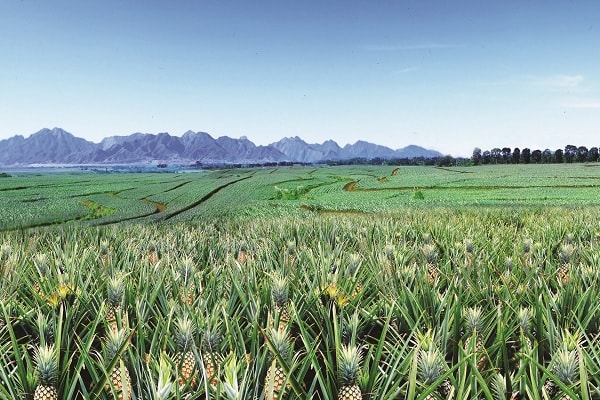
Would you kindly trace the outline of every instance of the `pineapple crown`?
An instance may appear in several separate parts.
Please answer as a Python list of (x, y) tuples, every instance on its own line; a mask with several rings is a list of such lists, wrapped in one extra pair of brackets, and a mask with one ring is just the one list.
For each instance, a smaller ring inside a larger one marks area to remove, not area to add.
[(190, 319), (186, 317), (181, 317), (176, 322), (177, 331), (176, 332), (176, 338), (175, 340), (179, 351), (186, 352), (191, 350), (195, 344), (194, 340), (195, 328), (194, 324)]
[(560, 381), (566, 384), (571, 384), (575, 382), (579, 375), (579, 362), (576, 350), (569, 350), (565, 348), (561, 348), (555, 352), (551, 362), (553, 362), (552, 371)]
[(523, 241), (523, 253), (529, 253), (531, 250), (533, 244), (533, 240), (530, 238), (528, 238)]
[(127, 335), (125, 329), (115, 330), (109, 329), (107, 335), (104, 341), (104, 359), (106, 363), (110, 364), (123, 350), (127, 339)]
[(290, 255), (294, 254), (296, 250), (296, 242), (293, 240), (288, 240), (286, 243), (287, 253)]
[(350, 277), (354, 276), (360, 266), (361, 262), (361, 258), (360, 254), (356, 253), (353, 253), (348, 256), (348, 262), (346, 272), (346, 277)]
[(185, 257), (182, 261), (180, 265), (180, 269), (181, 279), (183, 280), (184, 286), (188, 284), (192, 278), (194, 274), (194, 263), (191, 257)]
[(58, 371), (58, 358), (55, 349), (53, 345), (42, 345), (35, 350), (34, 357), (36, 368), (36, 374), (39, 384), (50, 386), (53, 386), (56, 382)]
[(38, 271), (39, 275), (42, 277), (48, 277), (50, 274), (49, 258), (47, 254), (43, 253), (36, 253), (33, 258), (33, 261), (35, 266)]
[(466, 252), (470, 254), (473, 253), (473, 243), (471, 239), (467, 238), (466, 237), (463, 241), (464, 247)]
[(104, 255), (108, 253), (110, 245), (108, 240), (104, 239), (103, 238), (100, 242), (100, 253)]
[(3, 243), (0, 247), (0, 261), (7, 260), (10, 256), (12, 252), (12, 249), (10, 245), (6, 243)]
[(40, 345), (50, 345), (54, 343), (54, 325), (50, 321), (47, 315), (40, 313), (38, 315), (37, 322), (40, 341)]
[(272, 280), (271, 293), (273, 302), (278, 306), (283, 306), (288, 302), (289, 291), (287, 279), (277, 274)]
[(339, 381), (342, 386), (347, 386), (356, 384), (358, 380), (362, 358), (359, 348), (355, 346), (342, 346), (338, 354), (338, 375)]
[(533, 316), (532, 310), (531, 309), (527, 307), (522, 307), (518, 312), (518, 317), (517, 315), (519, 325), (523, 332), (524, 332), (528, 333), (530, 330), (531, 320)]
[(469, 307), (464, 310), (464, 321), (465, 327), (467, 332), (471, 334), (474, 332), (478, 335), (481, 333), (483, 324), (482, 311), (481, 307)]
[(218, 327), (213, 328), (209, 328), (204, 330), (202, 337), (202, 347), (205, 352), (210, 353), (215, 353), (219, 352), (222, 339), (223, 335)]
[(444, 372), (445, 368), (445, 362), (440, 351), (437, 347), (431, 346), (426, 350), (423, 349), (419, 350), (417, 362), (417, 370), (421, 381), (426, 384), (429, 385), (436, 381)]
[(424, 255), (426, 259), (427, 263), (435, 263), (438, 257), (438, 253), (434, 244), (425, 244), (422, 249)]
[(395, 251), (395, 247), (391, 244), (386, 244), (384, 248), (384, 252), (386, 257), (389, 259), (393, 259)]
[(124, 297), (125, 291), (125, 285), (124, 280), (122, 275), (117, 275), (112, 277), (108, 280), (107, 287), (107, 300), (110, 305), (114, 307), (119, 306), (122, 302)]
[(279, 355), (284, 361), (289, 362), (291, 361), (293, 354), (293, 349), (290, 340), (289, 336), (286, 330), (280, 330), (272, 329), (270, 335), (270, 341), (272, 346), (271, 350), (274, 354), (273, 358), (275, 358), (275, 354), (279, 354)]
[(359, 317), (357, 312), (348, 317), (342, 318), (341, 323), (341, 334), (343, 343), (347, 344), (355, 342), (358, 334), (359, 326)]
[(559, 253), (559, 258), (562, 263), (566, 263), (570, 262), (571, 259), (574, 252), (574, 246), (570, 243), (569, 243), (561, 245)]

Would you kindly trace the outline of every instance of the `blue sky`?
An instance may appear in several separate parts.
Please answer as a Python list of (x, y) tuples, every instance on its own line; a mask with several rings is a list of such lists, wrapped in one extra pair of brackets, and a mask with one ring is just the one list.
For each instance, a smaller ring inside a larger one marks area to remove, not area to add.
[(19, 134), (26, 136), (45, 127), (58, 127), (97, 143), (104, 136), (166, 132), (179, 136), (188, 130), (209, 132), (212, 136), (246, 137), (258, 144), (267, 144), (288, 136), (299, 136), (310, 143), (333, 139), (342, 145), (362, 139), (397, 149), (413, 143), (448, 154), (470, 156), (475, 146), (484, 150), (496, 147), (563, 148), (566, 144), (600, 146), (600, 1), (534, 1), (310, 1), (147, 0), (143, 1), (5, 0), (0, 3), (0, 139)]

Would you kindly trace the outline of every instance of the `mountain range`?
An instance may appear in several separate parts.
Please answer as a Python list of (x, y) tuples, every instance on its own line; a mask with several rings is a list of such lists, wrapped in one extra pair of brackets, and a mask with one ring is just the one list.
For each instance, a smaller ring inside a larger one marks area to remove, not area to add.
[(266, 146), (256, 145), (245, 137), (237, 139), (223, 136), (214, 139), (209, 133), (188, 131), (180, 137), (164, 133), (155, 134), (137, 133), (126, 136), (113, 136), (104, 138), (99, 144), (78, 137), (60, 128), (45, 128), (26, 138), (19, 135), (0, 141), (0, 165), (9, 166), (23, 166), (35, 164), (121, 164), (154, 162), (183, 164), (198, 163), (243, 163), (292, 162), (313, 163), (330, 160), (345, 160), (355, 158), (380, 158), (385, 159), (422, 157), (433, 158), (443, 156), (439, 152), (412, 145), (397, 150), (363, 141), (341, 147), (334, 140), (328, 140), (320, 144), (310, 144), (297, 137), (287, 137)]

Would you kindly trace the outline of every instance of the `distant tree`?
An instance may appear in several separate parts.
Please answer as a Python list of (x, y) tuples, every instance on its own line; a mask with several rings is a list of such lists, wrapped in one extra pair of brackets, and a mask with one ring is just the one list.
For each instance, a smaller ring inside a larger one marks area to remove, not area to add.
[(588, 152), (587, 161), (592, 162), (596, 162), (598, 161), (600, 156), (599, 152), (598, 147), (591, 147)]
[(482, 152), (480, 148), (476, 147), (475, 146), (472, 156), (471, 161), (473, 165), (478, 165), (481, 163), (482, 159)]
[(588, 154), (588, 150), (586, 146), (579, 146), (577, 150), (577, 154), (576, 158), (577, 162), (585, 162), (587, 159)]
[(545, 149), (542, 153), (542, 162), (545, 163), (552, 163), (553, 161), (553, 154), (551, 150), (549, 149)]
[(437, 162), (437, 166), (444, 167), (452, 166), (455, 165), (455, 159), (450, 155), (446, 155), (444, 156), (439, 158)]
[(575, 160), (577, 153), (577, 147), (573, 145), (567, 145), (566, 147), (565, 145), (564, 156), (565, 162), (570, 163), (571, 163)]
[(563, 150), (559, 148), (560, 149), (555, 150), (554, 155), (555, 164), (556, 163), (563, 163), (564, 161), (564, 155)]
[(485, 150), (483, 153), (482, 158), (482, 163), (485, 164), (490, 164), (491, 160), (491, 154), (489, 150)]
[(490, 153), (492, 162), (497, 163), (500, 161), (502, 154), (501, 149), (499, 148), (493, 148)]
[(531, 153), (531, 159), (533, 163), (540, 163), (542, 159), (542, 154), (541, 150), (537, 149)]
[(525, 164), (529, 164), (531, 160), (531, 152), (529, 148), (524, 148), (521, 153), (523, 160), (523, 161)]
[(517, 147), (516, 146), (513, 150), (512, 155), (512, 163), (515, 164), (519, 164), (520, 162), (521, 152), (519, 148)]
[(511, 156), (511, 148), (507, 147), (505, 147), (501, 149), (502, 157), (504, 163), (508, 163)]

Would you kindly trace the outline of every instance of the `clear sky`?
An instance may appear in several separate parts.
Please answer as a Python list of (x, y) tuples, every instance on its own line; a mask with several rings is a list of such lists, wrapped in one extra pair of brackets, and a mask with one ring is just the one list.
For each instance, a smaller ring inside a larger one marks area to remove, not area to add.
[(566, 144), (600, 146), (600, 1), (554, 0), (391, 1), (183, 0), (1, 0), (0, 5), (0, 140), (17, 134), (27, 136), (43, 128), (61, 127), (75, 135), (97, 142), (104, 136), (166, 132), (179, 136), (188, 130), (209, 132), (213, 137), (226, 135), (234, 137), (246, 136), (257, 144), (267, 144), (288, 136), (299, 136), (311, 144), (334, 138), (341, 146), (361, 139), (399, 149), (412, 143), (457, 156), (471, 156), (474, 146), (486, 150), (496, 147), (563, 148)]

